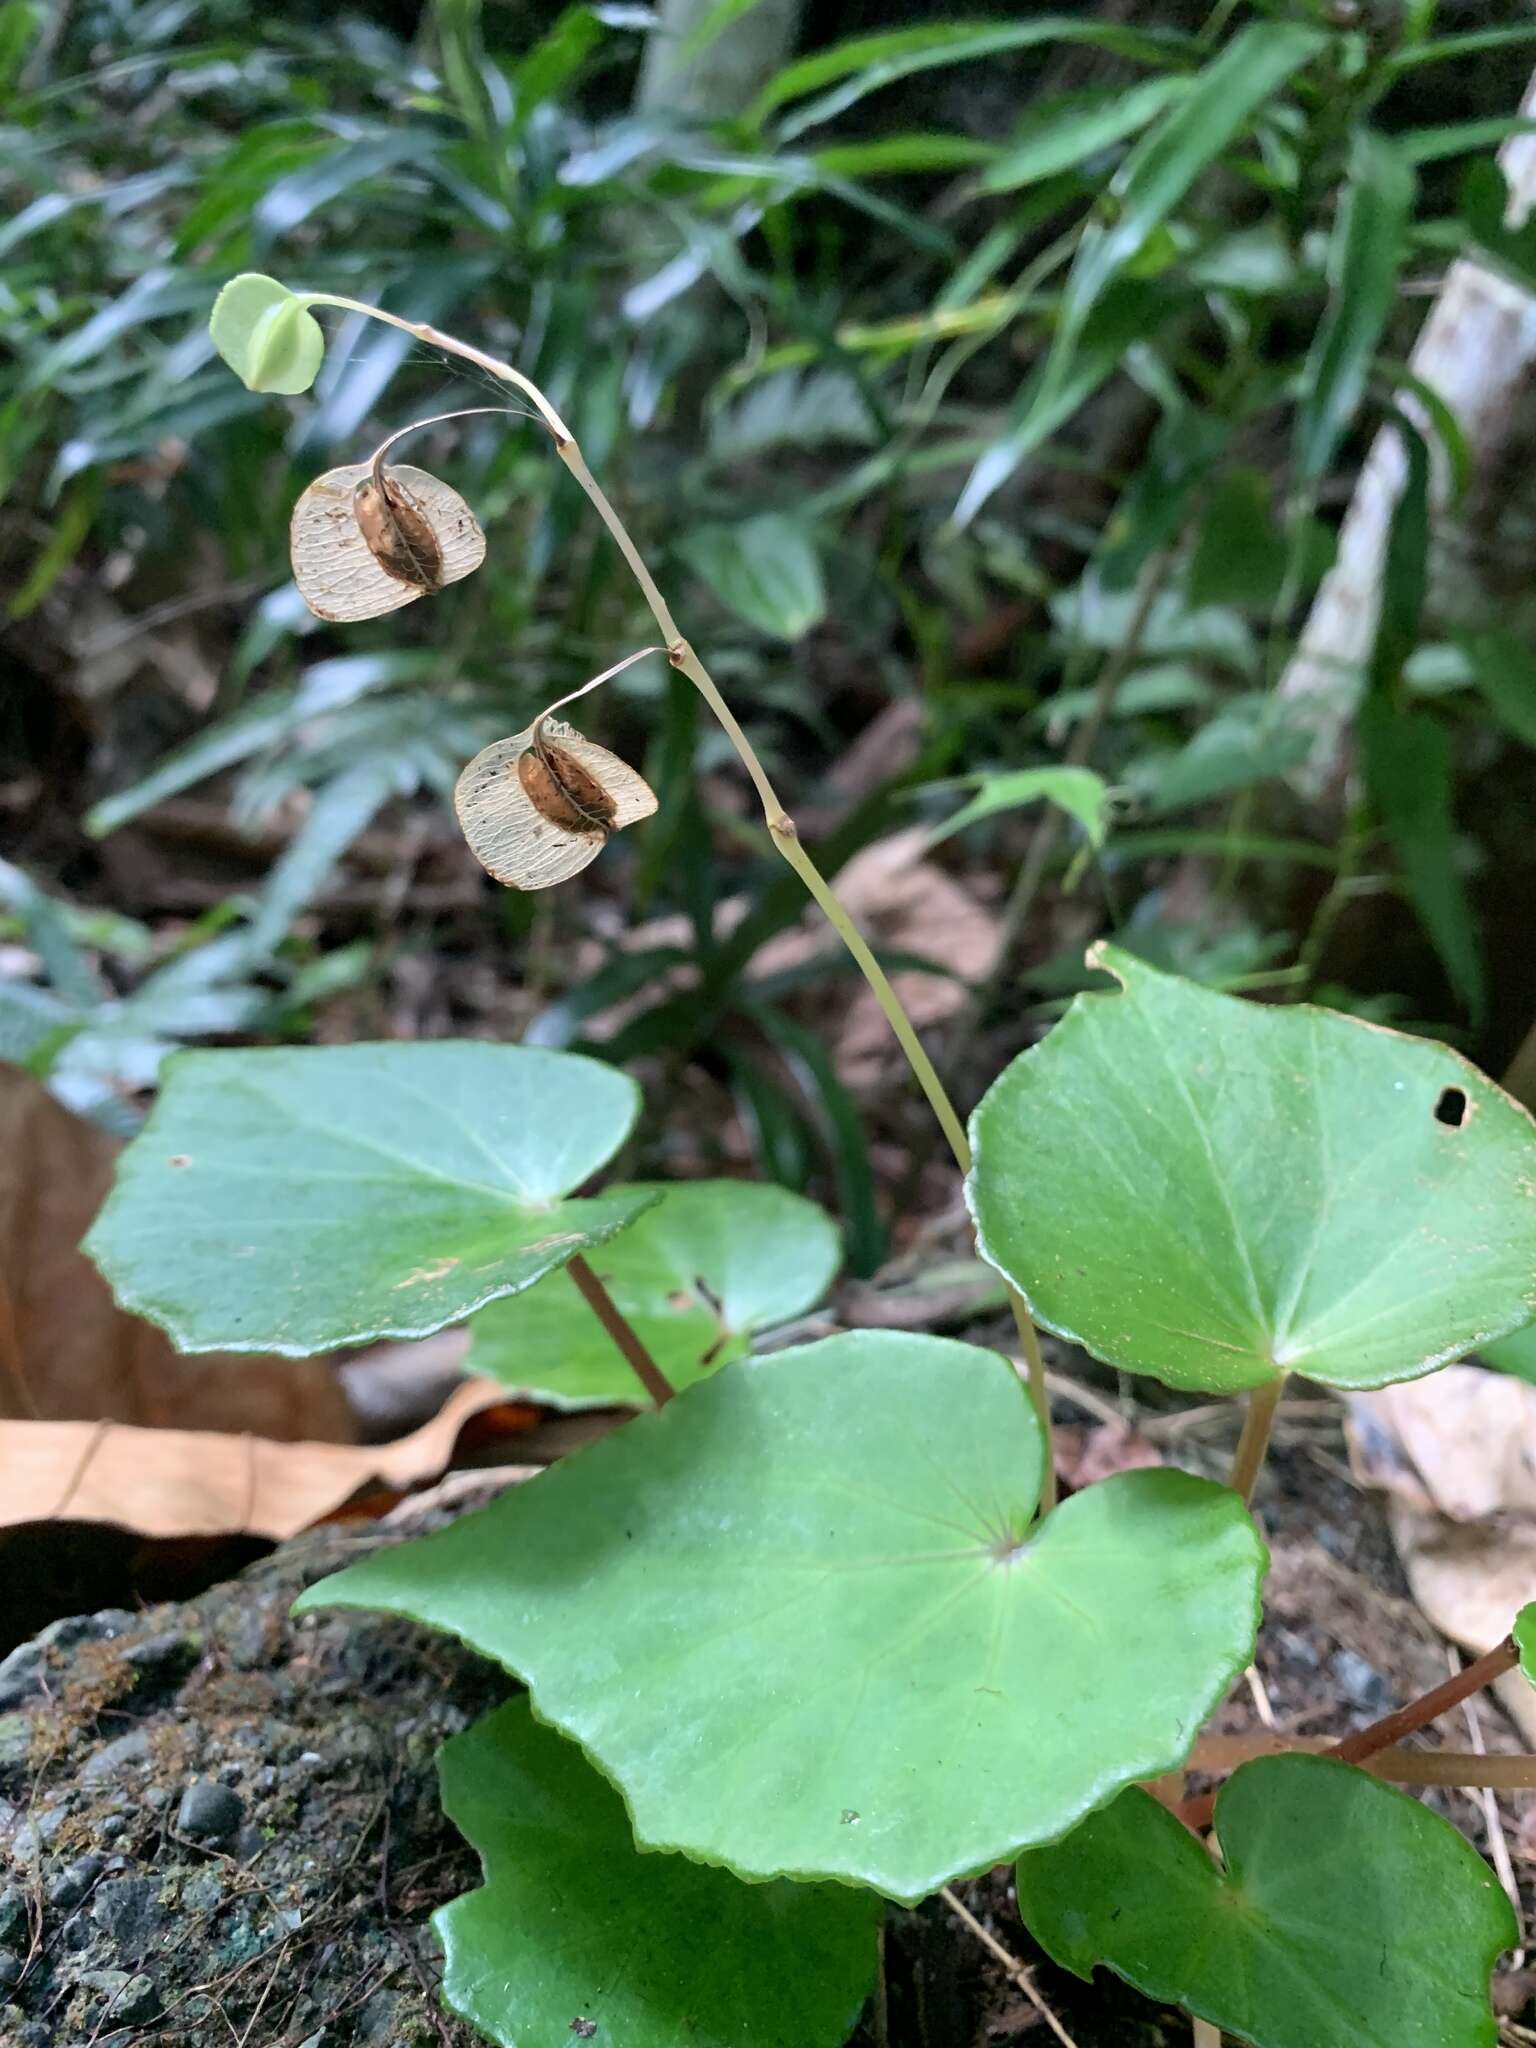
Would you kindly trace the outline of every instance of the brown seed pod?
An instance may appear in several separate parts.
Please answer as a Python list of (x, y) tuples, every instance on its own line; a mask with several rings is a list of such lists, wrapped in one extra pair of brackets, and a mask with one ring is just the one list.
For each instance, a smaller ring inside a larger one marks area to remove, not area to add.
[[(458, 493), (429, 473), (411, 465), (393, 465), (383, 472), (386, 488), (385, 504), (378, 505), (371, 461), (334, 468), (313, 482), (297, 501), (291, 524), (291, 555), (295, 581), (309, 609), (327, 622), (351, 622), (381, 616), (470, 574), (485, 559), (486, 539), (471, 509)], [(371, 535), (360, 513), (359, 497), (367, 486)], [(382, 534), (388, 564), (376, 548)]]
[(374, 558), (388, 574), (427, 593), (443, 588), (443, 552), (428, 517), (396, 477), (384, 474), (381, 487), (372, 475), (359, 484), (354, 495), (354, 509), (360, 529)]
[(519, 779), (531, 802), (546, 820), (570, 832), (599, 831), (606, 836), (612, 828), (616, 805), (599, 780), (569, 751), (539, 736), (518, 762)]
[(612, 752), (590, 741), (562, 721), (546, 716), (524, 732), (486, 747), (462, 771), (455, 789), (455, 808), (471, 850), (487, 871), (506, 886), (532, 891), (564, 881), (592, 862), (613, 833), (657, 811), (657, 798), (641, 776)]

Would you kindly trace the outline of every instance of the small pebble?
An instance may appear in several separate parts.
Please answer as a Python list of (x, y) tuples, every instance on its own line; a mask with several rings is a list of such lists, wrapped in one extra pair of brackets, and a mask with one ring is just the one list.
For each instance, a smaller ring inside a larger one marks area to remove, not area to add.
[(1352, 1650), (1340, 1649), (1329, 1660), (1329, 1668), (1334, 1680), (1349, 1701), (1370, 1717), (1378, 1717), (1389, 1711), (1393, 1703), (1392, 1692), (1387, 1680), (1369, 1661)]
[(20, 1958), (7, 1952), (0, 1952), (0, 1988), (10, 1989), (20, 1982), (24, 1966)]
[(89, 1853), (74, 1860), (51, 1885), (48, 1896), (52, 1904), (63, 1907), (75, 1906), (83, 1899), (102, 1869), (102, 1858)]
[(222, 1839), (234, 1831), (244, 1818), (244, 1804), (239, 1795), (226, 1785), (199, 1780), (188, 1786), (182, 1798), (177, 1815), (177, 1827), (183, 1833), (209, 1839)]

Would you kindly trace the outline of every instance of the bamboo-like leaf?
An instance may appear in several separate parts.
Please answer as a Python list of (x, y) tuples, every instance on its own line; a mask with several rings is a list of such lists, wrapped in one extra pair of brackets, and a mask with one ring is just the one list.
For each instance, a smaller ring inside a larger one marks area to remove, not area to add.
[(1302, 483), (1314, 486), (1325, 474), (1360, 403), (1375, 354), (1394, 304), (1415, 187), (1413, 172), (1397, 147), (1382, 137), (1363, 130), (1354, 137), (1348, 179), (1338, 213), (1330, 254), (1330, 301), (1307, 360), (1297, 424), (1296, 470)]

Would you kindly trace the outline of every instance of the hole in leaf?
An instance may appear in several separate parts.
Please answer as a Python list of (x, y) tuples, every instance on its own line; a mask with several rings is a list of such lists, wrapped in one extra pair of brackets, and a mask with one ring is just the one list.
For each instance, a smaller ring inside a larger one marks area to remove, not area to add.
[(1434, 1115), (1437, 1121), (1449, 1127), (1460, 1128), (1466, 1121), (1469, 1111), (1469, 1103), (1465, 1091), (1458, 1087), (1450, 1086), (1442, 1091), (1435, 1106)]

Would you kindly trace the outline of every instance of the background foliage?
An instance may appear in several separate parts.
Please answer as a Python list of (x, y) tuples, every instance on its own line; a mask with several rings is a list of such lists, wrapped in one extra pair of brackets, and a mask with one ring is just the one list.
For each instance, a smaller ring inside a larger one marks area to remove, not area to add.
[[(992, 971), (875, 922), (894, 961), (977, 984), (940, 1039), (967, 1095), (1055, 1012), (1095, 935), (1218, 986), (1321, 1000), (1451, 1037), (1497, 1070), (1536, 1003), (1536, 970), (1508, 936), (1528, 914), (1536, 667), (1511, 615), (1447, 624), (1426, 505), (1432, 475), (1463, 464), (1456, 423), (1414, 394), (1403, 358), (1448, 259), (1480, 248), (1521, 279), (1536, 261), (1529, 237), (1504, 229), (1493, 148), (1511, 130), (1531, 32), (1514, 14), (1280, 6), (1166, 10), (1134, 29), (1107, 10), (809, 10), (782, 65), (731, 76), (739, 7), (716, 8), (691, 47), (722, 58), (704, 107), (641, 82), (651, 13), (629, 5), (247, 10), (221, 0), (7, 1), (0, 14), (4, 79), (0, 570), (6, 593), (7, 953), (0, 1036), (73, 1103), (130, 1126), (165, 1047), (185, 1039), (486, 1033), (640, 1062), (694, 1105), (686, 1140), (642, 1139), (637, 1170), (743, 1166), (836, 1194), (860, 1268), (879, 1262), (890, 1219), (879, 1144), (907, 1141), (906, 1104), (812, 1028), (837, 1014), (841, 958), (786, 936), (803, 914), (687, 689), (644, 662), (595, 700), (594, 733), (644, 765), (663, 802), (577, 892), (526, 900), (483, 886), (456, 842), (444, 800), (464, 758), (646, 637), (626, 574), (540, 441), (520, 420), (459, 421), (412, 445), (469, 496), (492, 538), (489, 569), (435, 604), (340, 634), (309, 618), (284, 576), (288, 511), (306, 481), (413, 417), (501, 397), (397, 333), (343, 323), (312, 402), (252, 396), (211, 357), (204, 316), (220, 281), (255, 266), (432, 319), (511, 357), (545, 384), (617, 496), (828, 863), (966, 810), (933, 859), (999, 920), (1004, 956)], [(1368, 672), (1340, 684), (1356, 722), (1337, 746), (1282, 679), (1371, 432), (1390, 422), (1409, 452), (1382, 627)]]

